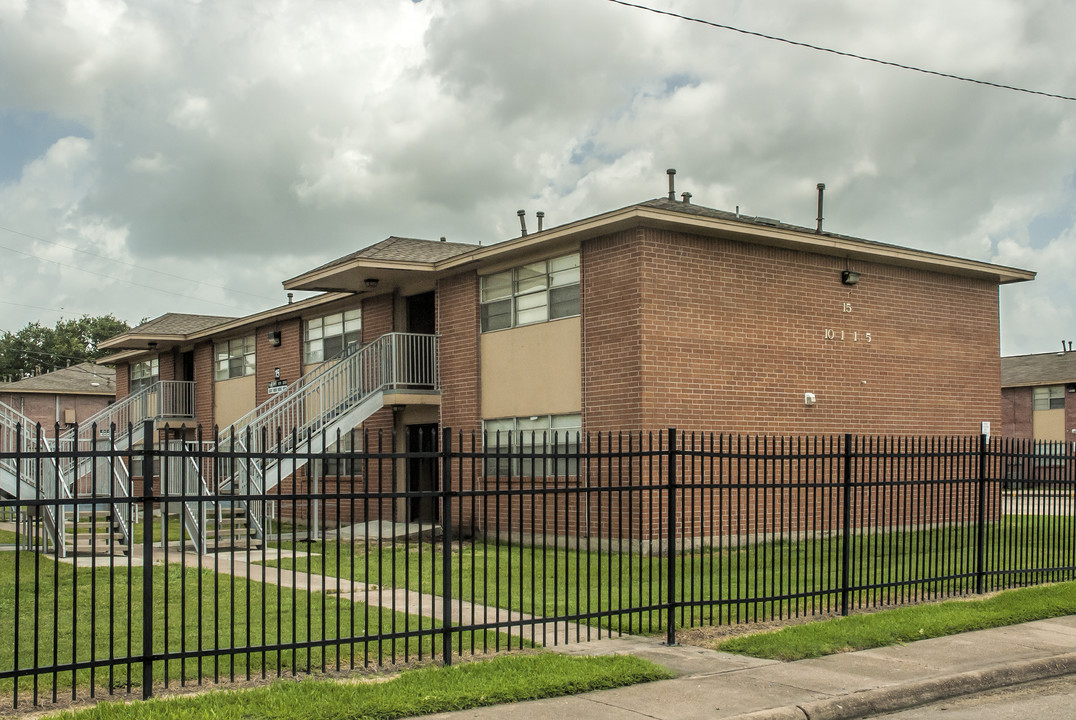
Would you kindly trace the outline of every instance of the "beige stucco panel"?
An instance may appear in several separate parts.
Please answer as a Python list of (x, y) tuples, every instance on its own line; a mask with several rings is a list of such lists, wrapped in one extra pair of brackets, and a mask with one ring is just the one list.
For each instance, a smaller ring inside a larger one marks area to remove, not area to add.
[(1065, 436), (1065, 409), (1055, 409), (1053, 410), (1038, 410), (1033, 412), (1033, 436), (1035, 440), (1055, 442), (1063, 442), (1067, 440)]
[(576, 317), (483, 334), (480, 340), (482, 418), (518, 417), (532, 415), (574, 413), (581, 411), (581, 362), (580, 319)]
[(215, 399), (214, 420), (218, 427), (224, 429), (255, 408), (256, 402), (256, 377), (252, 375), (239, 378), (235, 378), (216, 382), (214, 390)]

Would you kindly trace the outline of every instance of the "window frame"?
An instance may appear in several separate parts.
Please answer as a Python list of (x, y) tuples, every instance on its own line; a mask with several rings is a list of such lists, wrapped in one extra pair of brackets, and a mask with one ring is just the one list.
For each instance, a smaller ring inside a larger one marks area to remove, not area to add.
[[(362, 313), (360, 307), (303, 320), (303, 364), (314, 364), (330, 360), (340, 355), (352, 343), (362, 343)], [(334, 341), (340, 338), (339, 347), (330, 346), (331, 352), (326, 351), (326, 341)], [(333, 328), (339, 326), (339, 331), (328, 335), (326, 328)], [(334, 322), (338, 317), (340, 322)], [(317, 350), (312, 350), (316, 344)]]
[[(486, 455), (485, 475), (503, 477), (561, 477), (578, 475), (579, 462), (578, 453), (582, 436), (582, 412), (484, 419), (482, 424), (484, 448)], [(533, 453), (552, 457), (522, 457)]]
[[(1033, 411), (1062, 410), (1065, 408), (1066, 386), (1062, 385), (1054, 385), (1050, 386), (1042, 386), (1033, 388), (1032, 393), (1032, 407)], [(1039, 407), (1044, 404), (1046, 407)]]
[(255, 375), (256, 370), (256, 334), (214, 342), (214, 381), (223, 381)]
[(480, 327), (482, 333), (527, 326), (580, 315), (581, 264), (579, 251), (528, 263), (495, 273), (480, 276), (479, 300), (480, 304)]
[(141, 391), (159, 381), (159, 355), (152, 358), (134, 363), (130, 365), (129, 395), (133, 395)]

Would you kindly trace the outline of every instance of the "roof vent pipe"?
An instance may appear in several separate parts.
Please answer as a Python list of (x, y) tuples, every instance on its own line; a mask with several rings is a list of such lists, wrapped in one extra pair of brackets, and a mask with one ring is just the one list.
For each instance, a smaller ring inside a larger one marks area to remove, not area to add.
[(293, 303), (293, 295), (295, 295), (291, 292), (288, 292), (287, 295), (288, 303), (289, 305)]
[(525, 220), (525, 210), (522, 209), (517, 211), (517, 214), (519, 218), (521, 227), (521, 234), (523, 237), (527, 236), (527, 232)]
[(821, 233), (823, 225), (823, 199), (825, 187), (825, 183), (818, 183), (816, 187), (818, 192), (817, 209), (817, 224), (816, 233)]
[(683, 204), (690, 204), (690, 200), (693, 195), (689, 192), (685, 192), (681, 194)]
[(671, 201), (675, 201), (675, 196), (674, 177), (676, 173), (675, 169), (669, 168), (667, 172), (669, 184), (668, 199)]
[(537, 231), (542, 233), (543, 227), (543, 222), (545, 214), (544, 211), (539, 211), (536, 213), (537, 219)]

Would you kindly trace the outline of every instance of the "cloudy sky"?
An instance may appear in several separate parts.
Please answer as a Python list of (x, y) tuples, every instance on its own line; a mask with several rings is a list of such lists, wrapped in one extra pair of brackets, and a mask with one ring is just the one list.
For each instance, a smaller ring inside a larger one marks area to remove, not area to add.
[[(130, 322), (172, 311), (239, 316), (285, 302), (280, 280), (391, 235), (490, 243), (517, 235), (516, 209), (545, 210), (548, 227), (665, 194), (665, 168), (676, 167), (678, 190), (692, 191), (695, 203), (814, 226), (816, 182), (825, 182), (827, 230), (1039, 271), (1036, 282), (1001, 288), (1002, 350), (1005, 354), (1054, 351), (1062, 338), (1076, 340), (1076, 102), (994, 88), (872, 64), (595, 0), (255, 0), (0, 0), (0, 330), (16, 330), (28, 322), (111, 313)], [(738, 28), (951, 74), (1063, 95), (1076, 96), (1076, 56), (1070, 51), (1076, 4), (1061, 0), (814, 0), (640, 0), (644, 4)]]

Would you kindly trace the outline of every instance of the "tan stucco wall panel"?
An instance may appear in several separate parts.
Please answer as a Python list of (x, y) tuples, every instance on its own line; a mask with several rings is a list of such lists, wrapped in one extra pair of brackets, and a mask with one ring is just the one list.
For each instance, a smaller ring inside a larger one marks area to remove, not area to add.
[(215, 395), (214, 422), (222, 429), (227, 427), (252, 410), (256, 404), (256, 379), (254, 375), (215, 382)]
[(482, 418), (516, 417), (539, 414), (558, 414), (581, 412), (581, 369), (580, 318), (576, 317), (483, 334), (480, 339), (481, 387)]
[(1033, 414), (1033, 438), (1038, 441), (1063, 442), (1067, 440), (1065, 433), (1065, 409), (1054, 409), (1052, 410), (1036, 410)]

